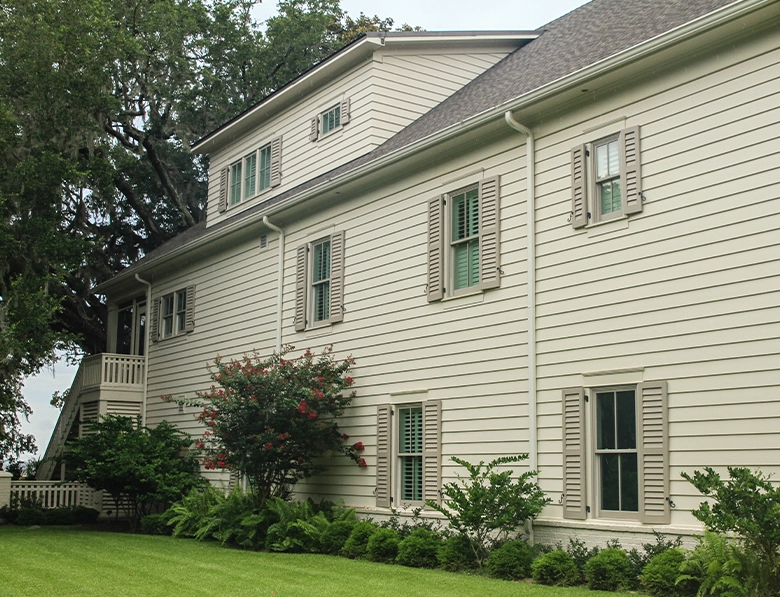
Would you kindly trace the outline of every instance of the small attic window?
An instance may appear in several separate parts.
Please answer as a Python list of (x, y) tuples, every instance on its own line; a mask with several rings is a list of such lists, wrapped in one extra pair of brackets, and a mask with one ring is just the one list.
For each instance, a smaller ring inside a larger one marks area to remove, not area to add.
[(321, 126), (321, 132), (323, 136), (337, 129), (341, 126), (341, 107), (339, 104), (320, 114)]

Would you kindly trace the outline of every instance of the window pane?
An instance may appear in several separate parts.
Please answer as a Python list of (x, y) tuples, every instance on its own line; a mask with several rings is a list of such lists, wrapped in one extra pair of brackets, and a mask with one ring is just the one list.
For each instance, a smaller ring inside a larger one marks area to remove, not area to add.
[(132, 336), (133, 308), (131, 307), (122, 309), (118, 313), (117, 329), (116, 352), (119, 354), (131, 354)]
[(422, 407), (399, 409), (400, 420), (399, 423), (399, 432), (400, 436), (399, 447), (399, 453), (405, 454), (422, 452)]
[(244, 196), (245, 198), (253, 196), (255, 194), (256, 174), (257, 159), (256, 154), (252, 154), (245, 159), (246, 169), (244, 188)]
[(621, 210), (621, 194), (620, 181), (617, 179), (612, 181), (611, 186), (611, 199), (612, 203), (611, 210), (613, 212), (617, 212)]
[(422, 456), (406, 456), (401, 458), (402, 464), (401, 499), (411, 501), (422, 501)]
[(163, 314), (167, 316), (172, 314), (173, 312), (174, 298), (173, 294), (163, 297)]
[(241, 198), (241, 189), (242, 169), (241, 162), (231, 167), (230, 203), (233, 204), (240, 202)]
[(598, 145), (596, 148), (597, 177), (599, 179), (609, 176), (609, 172), (608, 153), (606, 145)]
[(466, 243), (454, 246), (454, 283), (455, 289), (459, 289), (468, 287), (469, 264), (468, 253), (468, 244)]
[(609, 182), (599, 183), (601, 198), (601, 214), (608, 214), (613, 212), (612, 187), (612, 181), (607, 181)]
[(617, 391), (617, 449), (636, 449), (636, 415), (635, 394), (633, 390)]
[(619, 174), (619, 148), (618, 141), (614, 140), (608, 144), (609, 176), (615, 176)]
[(270, 176), (271, 172), (270, 161), (271, 148), (268, 146), (260, 150), (260, 166), (258, 186), (258, 191), (264, 190), (270, 186)]
[(620, 455), (616, 454), (602, 454), (600, 457), (600, 476), (601, 510), (620, 510), (620, 505), (619, 464)]
[(329, 304), (330, 300), (329, 296), (330, 284), (329, 282), (321, 282), (314, 286), (314, 321), (323, 321), (329, 318)]
[(469, 261), (469, 273), (468, 286), (473, 286), (479, 284), (479, 244), (477, 240), (473, 240), (468, 243)]
[(621, 510), (634, 512), (638, 511), (638, 462), (636, 453), (620, 454), (621, 506)]
[(313, 282), (316, 282), (330, 278), (330, 240), (314, 245), (314, 253), (313, 264), (314, 268), (313, 273)]
[(607, 393), (597, 393), (597, 423), (598, 427), (597, 434), (597, 449), (615, 449), (615, 416), (614, 393), (609, 392)]
[(455, 241), (475, 236), (479, 233), (478, 198), (478, 189), (472, 189), (452, 197), (453, 206), (452, 209), (452, 240)]

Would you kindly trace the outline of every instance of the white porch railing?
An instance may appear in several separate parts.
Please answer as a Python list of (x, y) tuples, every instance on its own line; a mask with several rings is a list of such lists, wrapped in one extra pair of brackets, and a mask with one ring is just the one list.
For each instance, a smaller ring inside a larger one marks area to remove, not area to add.
[(83, 358), (81, 365), (83, 372), (82, 386), (86, 387), (109, 384), (113, 384), (139, 386), (143, 384), (144, 357), (106, 353)]
[(62, 507), (69, 507), (80, 506), (101, 509), (101, 495), (87, 485), (80, 483), (69, 483), (61, 484), (57, 482), (43, 481), (11, 481), (10, 499), (11, 503), (18, 503), (29, 500), (38, 503), (42, 508), (47, 509)]

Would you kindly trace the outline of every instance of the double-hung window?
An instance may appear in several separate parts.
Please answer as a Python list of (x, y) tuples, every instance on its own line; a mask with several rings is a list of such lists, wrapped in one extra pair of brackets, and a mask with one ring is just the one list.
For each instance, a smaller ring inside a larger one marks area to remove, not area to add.
[(667, 382), (657, 381), (628, 386), (564, 389), (562, 398), (563, 480), (563, 516), (571, 519), (602, 518), (632, 518), (650, 524), (668, 524), (670, 520), (668, 455)]
[(166, 294), (152, 301), (152, 311), (150, 319), (152, 340), (156, 341), (193, 331), (194, 327), (194, 305), (195, 289), (193, 285), (188, 287)]
[(235, 162), (223, 170), (221, 183), (219, 203), (219, 211), (224, 212), (229, 208), (254, 197), (281, 183), (281, 137), (276, 137), (270, 142)]
[(314, 240), (298, 247), (296, 261), (296, 283), (295, 328), (297, 332), (343, 320), (344, 266), (344, 231)]
[(493, 177), (433, 198), (428, 203), (428, 281), (427, 288), (428, 300), (432, 301), (500, 286), (499, 189), (499, 177)]
[(419, 403), (393, 405), (389, 404), (380, 405), (377, 410), (376, 505), (382, 507), (422, 504), (427, 500), (440, 501), (441, 457), (441, 400), (427, 400)]
[(321, 127), (321, 131), (323, 136), (337, 129), (341, 126), (341, 109), (340, 105), (337, 105), (327, 110), (320, 115)]
[(571, 179), (572, 201), (571, 222), (575, 229), (641, 212), (643, 208), (639, 136), (639, 127), (631, 127), (612, 135), (577, 146), (571, 152)]
[(350, 122), (351, 114), (350, 99), (347, 96), (336, 103), (329, 106), (311, 118), (309, 138), (313, 142), (326, 137), (337, 131)]

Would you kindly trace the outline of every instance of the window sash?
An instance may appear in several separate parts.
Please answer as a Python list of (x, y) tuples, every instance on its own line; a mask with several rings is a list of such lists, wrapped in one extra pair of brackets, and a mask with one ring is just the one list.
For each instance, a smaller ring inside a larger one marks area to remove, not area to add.
[(242, 163), (239, 162), (231, 166), (230, 196), (230, 205), (235, 205), (241, 201), (242, 175)]
[(594, 452), (597, 475), (596, 485), (599, 493), (599, 510), (613, 515), (639, 513), (639, 468), (637, 442), (636, 393), (635, 389), (619, 388), (594, 391), (596, 420), (595, 448)]
[(331, 261), (330, 240), (328, 239), (315, 243), (312, 247), (312, 270), (313, 322), (320, 322), (328, 319), (330, 315), (330, 275)]
[(252, 153), (244, 159), (245, 171), (243, 195), (245, 199), (255, 195), (255, 190), (257, 174), (257, 157), (256, 153)]
[(320, 115), (321, 121), (321, 126), (322, 134), (326, 135), (340, 127), (341, 122), (341, 112), (340, 105), (338, 105), (324, 112)]
[(622, 215), (623, 205), (623, 191), (621, 187), (620, 154), (620, 145), (618, 136), (613, 136), (593, 143), (592, 156), (593, 163), (592, 167), (595, 196), (593, 197), (594, 209), (597, 221), (608, 219)]
[(260, 156), (260, 164), (258, 176), (258, 192), (266, 189), (270, 187), (271, 167), (271, 146), (267, 145), (259, 150)]
[(479, 207), (479, 187), (475, 185), (450, 194), (450, 257), (449, 269), (453, 287), (455, 291), (479, 285), (480, 260), (479, 245), (480, 220)]
[(186, 305), (186, 291), (180, 291), (175, 293), (176, 295), (176, 319), (175, 332), (179, 333), (185, 330)]
[(398, 428), (399, 439), (398, 444), (398, 454), (400, 461), (400, 491), (401, 499), (407, 501), (422, 501), (423, 497), (423, 415), (421, 406), (398, 408), (399, 419)]
[(167, 337), (173, 335), (174, 309), (174, 294), (170, 294), (162, 297), (162, 333), (163, 337)]

